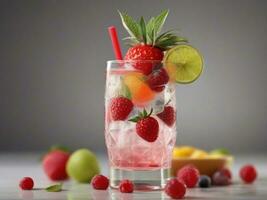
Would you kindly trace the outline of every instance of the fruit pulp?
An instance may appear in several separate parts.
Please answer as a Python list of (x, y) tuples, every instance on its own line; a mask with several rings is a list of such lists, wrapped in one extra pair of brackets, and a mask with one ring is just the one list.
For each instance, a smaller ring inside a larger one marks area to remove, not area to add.
[[(155, 92), (151, 90), (146, 82), (146, 76), (141, 74), (129, 65), (126, 67), (115, 67), (110, 64), (107, 70), (105, 101), (105, 137), (109, 160), (109, 164), (111, 168), (111, 175), (114, 174), (114, 185), (111, 180), (111, 186), (116, 188), (120, 178), (121, 179), (129, 178), (134, 179), (129, 173), (136, 173), (140, 172), (140, 174), (134, 177), (143, 176), (144, 178), (143, 182), (156, 184), (156, 180), (150, 181), (151, 177), (146, 179), (144, 174), (158, 176), (152, 172), (159, 173), (159, 179), (161, 177), (168, 178), (168, 172), (171, 166), (172, 151), (175, 144), (176, 136), (176, 124), (169, 126), (156, 115), (163, 111), (165, 105), (172, 106), (176, 111), (175, 88), (175, 83), (166, 83), (163, 91), (159, 92)], [(129, 120), (145, 109), (148, 113), (152, 108), (153, 112), (151, 116), (157, 120), (159, 126), (158, 137), (154, 142), (148, 142), (138, 135), (136, 131), (136, 123), (129, 121)], [(125, 120), (113, 120), (111, 116), (112, 109), (110, 111), (109, 105), (112, 98), (118, 97), (119, 96), (127, 96), (127, 98), (131, 99), (134, 105), (133, 109)], [(164, 187), (164, 181), (160, 180), (159, 181), (160, 186), (156, 186), (150, 187), (158, 189)], [(133, 181), (137, 184), (142, 185), (142, 180)], [(116, 175), (121, 174), (119, 178)], [(119, 174), (118, 171), (122, 170)]]

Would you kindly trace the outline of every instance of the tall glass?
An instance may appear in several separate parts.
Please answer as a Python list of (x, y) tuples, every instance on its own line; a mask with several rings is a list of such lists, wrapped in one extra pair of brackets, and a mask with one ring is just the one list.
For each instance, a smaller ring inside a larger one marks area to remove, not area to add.
[[(170, 176), (170, 172), (172, 152), (176, 139), (176, 123), (167, 125), (161, 115), (167, 106), (174, 108), (174, 114), (176, 111), (175, 84), (169, 82), (165, 85), (159, 86), (160, 89), (152, 89), (147, 83), (148, 76), (144, 75), (138, 70), (138, 66), (152, 68), (156, 70), (165, 66), (159, 61), (107, 61), (105, 101), (105, 137), (109, 160), (110, 170), (110, 184), (112, 188), (118, 188), (120, 181), (126, 179), (133, 181), (137, 190), (157, 190), (162, 189), (165, 185), (167, 180)], [(158, 125), (158, 134), (155, 140), (149, 141), (138, 134), (136, 122), (128, 121), (144, 112), (144, 109), (148, 113), (152, 111), (151, 117), (157, 121)], [(119, 102), (119, 97), (128, 98), (133, 105), (132, 109), (128, 108), (132, 104), (126, 101), (126, 106)], [(113, 106), (115, 98), (117, 102)]]

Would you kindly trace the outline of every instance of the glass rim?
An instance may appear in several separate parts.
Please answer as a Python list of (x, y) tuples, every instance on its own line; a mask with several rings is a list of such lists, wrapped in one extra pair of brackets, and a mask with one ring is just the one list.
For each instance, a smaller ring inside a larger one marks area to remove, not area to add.
[(107, 63), (108, 64), (117, 64), (132, 63), (138, 63), (136, 62), (141, 63), (139, 62), (144, 63), (163, 63), (163, 60), (110, 60), (106, 61)]

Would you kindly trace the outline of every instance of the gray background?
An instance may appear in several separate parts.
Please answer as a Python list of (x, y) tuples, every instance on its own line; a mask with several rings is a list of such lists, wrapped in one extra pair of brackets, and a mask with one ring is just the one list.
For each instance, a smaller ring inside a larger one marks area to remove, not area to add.
[(136, 17), (143, 15), (149, 17), (158, 14), (162, 9), (170, 8), (170, 15), (167, 20), (165, 28), (180, 28), (183, 35), (188, 37), (193, 45), (200, 49), (205, 58), (205, 69), (201, 78), (192, 85), (177, 85), (178, 125), (178, 144), (189, 144), (208, 149), (224, 146), (235, 152), (261, 152), (267, 150), (267, 95), (266, 91), (267, 79), (267, 11), (267, 1), (253, 0), (238, 0), (232, 1), (214, 0), (132, 1), (83, 1), (79, 0), (67, 1), (52, 0), (40, 1), (8, 1), (0, 0), (0, 151), (21, 151), (42, 150), (55, 143), (61, 143), (73, 148), (88, 147), (95, 151), (105, 151), (103, 134), (105, 64), (106, 60), (114, 58), (107, 30), (108, 25), (115, 25), (118, 29), (120, 38), (126, 35), (122, 27), (116, 9), (123, 10)]

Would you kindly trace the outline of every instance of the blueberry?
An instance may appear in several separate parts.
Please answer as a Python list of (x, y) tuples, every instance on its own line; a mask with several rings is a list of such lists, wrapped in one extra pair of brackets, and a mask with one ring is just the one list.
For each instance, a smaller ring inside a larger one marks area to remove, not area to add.
[(199, 180), (198, 184), (200, 188), (207, 188), (211, 186), (211, 181), (210, 177), (205, 175), (201, 175), (199, 179)]

